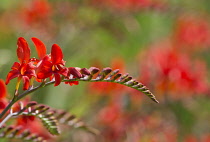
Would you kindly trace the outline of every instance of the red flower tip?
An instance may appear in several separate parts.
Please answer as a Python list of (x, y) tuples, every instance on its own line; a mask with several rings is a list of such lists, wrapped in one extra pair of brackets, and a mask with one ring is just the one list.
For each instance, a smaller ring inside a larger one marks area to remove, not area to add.
[(56, 44), (54, 44), (52, 45), (51, 54), (51, 59), (53, 64), (56, 65), (54, 64), (58, 64), (62, 63), (63, 55), (61, 48)]
[(3, 80), (1, 78), (0, 80), (0, 99), (4, 98), (6, 96), (7, 92), (5, 84)]
[(33, 42), (35, 45), (39, 58), (42, 59), (46, 54), (46, 48), (43, 42), (37, 38), (33, 37), (34, 38), (31, 38)]
[(71, 86), (80, 84), (79, 83), (79, 81), (68, 81), (70, 82), (65, 82), (65, 84), (69, 84)]
[(17, 43), (17, 48), (18, 46), (17, 50), (17, 54), (18, 58), (21, 63), (26, 62), (28, 62), (30, 58), (30, 48), (28, 47), (28, 43), (27, 42), (23, 37), (19, 37)]

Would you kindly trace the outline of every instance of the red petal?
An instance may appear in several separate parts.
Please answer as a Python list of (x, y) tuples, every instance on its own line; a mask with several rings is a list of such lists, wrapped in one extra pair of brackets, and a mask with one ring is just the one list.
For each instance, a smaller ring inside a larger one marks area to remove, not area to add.
[(43, 42), (37, 38), (33, 37), (32, 40), (35, 45), (39, 58), (42, 59), (46, 54), (46, 48)]
[(50, 77), (52, 74), (52, 63), (46, 60), (43, 60), (38, 66), (37, 70), (36, 71), (38, 80), (39, 79), (44, 79)]
[(35, 116), (28, 116), (28, 118), (32, 121), (36, 120), (35, 119)]
[(28, 90), (30, 83), (30, 81), (28, 77), (26, 76), (22, 76), (23, 82), (23, 90)]
[(52, 73), (50, 72), (46, 73), (44, 72), (40, 72), (38, 73), (37, 74), (37, 79), (45, 79), (52, 76)]
[(5, 84), (3, 80), (1, 78), (0, 80), (0, 98), (4, 98), (6, 96), (7, 92)]
[(30, 58), (30, 48), (29, 48), (26, 40), (22, 37), (18, 38), (17, 46), (18, 46), (17, 50), (17, 54), (18, 58), (21, 63), (25, 61), (26, 62), (28, 62)]
[(6, 86), (8, 84), (10, 80), (19, 76), (20, 74), (21, 73), (17, 70), (13, 70), (9, 72), (6, 79)]
[(58, 86), (61, 82), (61, 78), (59, 74), (55, 73), (54, 75), (55, 79), (55, 83), (54, 86)]
[(65, 83), (70, 85), (70, 86), (74, 85), (78, 85), (79, 83), (79, 81), (71, 81), (66, 83), (65, 81)]
[(56, 44), (53, 44), (51, 51), (51, 59), (53, 64), (57, 64), (62, 63), (63, 55), (61, 48)]
[(0, 110), (3, 109), (5, 109), (8, 103), (7, 103), (6, 99), (1, 99), (0, 102)]
[(64, 67), (59, 73), (60, 74), (66, 77), (67, 77), (68, 73), (68, 68)]
[(15, 62), (14, 62), (13, 66), (10, 68), (13, 70), (18, 70), (21, 65), (19, 64), (21, 63)]
[(25, 75), (29, 77), (30, 79), (32, 76), (36, 77), (36, 75), (34, 67), (31, 63), (28, 63), (26, 66), (26, 70), (24, 74)]

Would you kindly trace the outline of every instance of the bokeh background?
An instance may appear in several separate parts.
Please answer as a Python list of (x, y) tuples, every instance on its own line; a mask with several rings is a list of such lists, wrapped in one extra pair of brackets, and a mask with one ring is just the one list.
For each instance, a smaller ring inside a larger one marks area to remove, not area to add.
[[(50, 86), (37, 91), (32, 95), (32, 99), (58, 109), (64, 109), (79, 117), (88, 124), (100, 130), (101, 134), (98, 137), (84, 131), (75, 129), (67, 129), (54, 141), (89, 142), (199, 142), (210, 142), (210, 101), (209, 97), (210, 93), (209, 81), (210, 53), (210, 1), (206, 0), (110, 0), (21, 0), (15, 1), (1, 0), (0, 9), (0, 78), (5, 79), (14, 61), (17, 61), (16, 52), (16, 43), (18, 37), (23, 37), (27, 39), (32, 50), (32, 56), (37, 57), (36, 51), (31, 41), (30, 37), (36, 37), (42, 40), (47, 47), (49, 54), (52, 44), (57, 43), (63, 49), (66, 66), (71, 67), (83, 67), (88, 68), (92, 66), (101, 68), (110, 67), (114, 69), (119, 68), (122, 73), (128, 73), (148, 87), (159, 100), (159, 104), (154, 103), (147, 97), (144, 94), (120, 85), (105, 83), (81, 83), (76, 86), (70, 86), (63, 84), (57, 87)], [(12, 80), (8, 86), (9, 98), (11, 98), (13, 93), (16, 80)]]

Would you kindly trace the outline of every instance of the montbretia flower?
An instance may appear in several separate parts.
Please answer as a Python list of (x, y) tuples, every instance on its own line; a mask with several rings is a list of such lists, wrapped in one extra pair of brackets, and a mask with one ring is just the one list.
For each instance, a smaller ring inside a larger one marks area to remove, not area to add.
[(22, 9), (21, 13), (24, 19), (22, 20), (26, 22), (26, 24), (27, 24), (31, 25), (39, 23), (46, 23), (47, 21), (50, 17), (52, 12), (50, 3), (46, 0), (32, 0), (31, 2), (30, 0), (28, 7), (25, 6), (23, 10)]
[[(168, 46), (163, 44), (158, 44), (156, 50), (153, 46), (153, 49), (146, 52), (144, 56), (140, 60), (140, 65), (141, 71), (143, 75), (140, 80), (152, 88), (154, 88), (156, 93), (166, 96), (171, 95), (169, 96), (175, 99), (182, 99), (185, 97), (190, 96), (194, 94), (208, 94), (208, 83), (206, 79), (207, 74), (206, 73), (206, 67), (205, 63), (199, 60), (192, 60), (189, 55), (179, 52), (170, 48), (165, 48)], [(154, 86), (149, 82), (153, 82)], [(160, 46), (162, 48), (157, 48)]]
[(41, 56), (39, 56), (44, 58), (38, 62), (40, 63), (37, 64), (36, 74), (38, 79), (45, 79), (49, 77), (51, 79), (52, 79), (54, 75), (55, 81), (55, 86), (59, 85), (61, 81), (61, 76), (59, 75), (67, 76), (68, 72), (68, 68), (64, 67), (65, 63), (65, 61), (63, 59), (63, 53), (61, 49), (57, 44), (53, 44), (51, 50), (51, 54), (43, 57), (43, 55), (44, 54), (40, 53)]
[(0, 81), (0, 110), (5, 108), (8, 102), (6, 99), (7, 92), (5, 84), (3, 80), (1, 78)]
[(7, 85), (10, 81), (10, 80), (15, 78), (18, 77), (18, 81), (16, 86), (16, 90), (18, 90), (21, 79), (23, 80), (23, 90), (27, 90), (29, 88), (30, 84), (30, 80), (33, 76), (36, 77), (35, 71), (35, 67), (30, 60), (30, 49), (25, 39), (21, 37), (19, 39), (18, 37), (17, 47), (18, 45), (17, 51), (17, 55), (20, 62), (15, 62), (12, 67), (11, 69), (12, 69), (8, 74), (6, 79), (6, 83)]
[(208, 48), (210, 43), (210, 28), (208, 20), (205, 19), (205, 18), (189, 16), (185, 17), (183, 17), (179, 18), (176, 25), (175, 38), (178, 45), (183, 45), (180, 47), (189, 47), (190, 49), (195, 48), (199, 49), (202, 48)]
[[(72, 74), (74, 79), (76, 77), (81, 79), (82, 75), (79, 71), (76, 72), (80, 74), (80, 76), (77, 75), (66, 67), (64, 67), (65, 63), (63, 59), (63, 53), (61, 49), (57, 44), (53, 44), (51, 50), (51, 54), (46, 54), (46, 48), (43, 42), (37, 38), (33, 37), (32, 40), (36, 48), (38, 55), (38, 59), (36, 58), (30, 58), (30, 49), (28, 45), (28, 44), (24, 38), (20, 37), (18, 40), (17, 45), (18, 46), (17, 51), (17, 55), (20, 62), (15, 62), (7, 76), (6, 83), (7, 84), (9, 83), (11, 79), (18, 78), (18, 81), (16, 86), (16, 90), (18, 90), (21, 79), (23, 80), (23, 90), (27, 90), (30, 86), (32, 86), (33, 81), (32, 77), (36, 79), (36, 81), (40, 82), (45, 79), (50, 78), (50, 80), (54, 79), (55, 81), (55, 86), (59, 85), (62, 81), (62, 77), (65, 78), (69, 79), (71, 73)], [(72, 85), (76, 85), (79, 83), (76, 81), (71, 81), (67, 83)]]

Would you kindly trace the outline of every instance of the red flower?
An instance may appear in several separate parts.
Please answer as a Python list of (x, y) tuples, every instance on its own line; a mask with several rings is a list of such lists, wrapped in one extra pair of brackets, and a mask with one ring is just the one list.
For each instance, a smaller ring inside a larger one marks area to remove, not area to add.
[(43, 59), (46, 55), (46, 48), (43, 42), (37, 38), (33, 37), (32, 40), (36, 48), (39, 58), (39, 59)]
[[(163, 48), (152, 48), (141, 60), (141, 70), (143, 75), (141, 79), (143, 82), (148, 83), (147, 85), (151, 87), (149, 88), (154, 88), (156, 93), (165, 94), (169, 94), (175, 98), (182, 98), (187, 95), (206, 93), (208, 92), (208, 87), (206, 77), (206, 73), (205, 64), (200, 61), (195, 61), (192, 64), (192, 60), (185, 54), (180, 53), (171, 49)], [(166, 46), (161, 44), (161, 47)], [(153, 83), (156, 86), (152, 86)], [(148, 84), (151, 83), (152, 81), (152, 84)], [(181, 95), (176, 95), (179, 94)]]
[(43, 57), (43, 58), (37, 65), (37, 69), (36, 71), (38, 80), (39, 79), (44, 79), (50, 77), (52, 80), (52, 78), (54, 74), (55, 82), (55, 86), (59, 85), (61, 81), (61, 76), (59, 75), (67, 76), (68, 72), (68, 70), (65, 66), (64, 68), (65, 62), (63, 59), (63, 54), (61, 49), (57, 44), (53, 44), (52, 48), (51, 49), (51, 54), (49, 55), (43, 56), (44, 52), (41, 52), (40, 50), (40, 57)]
[(1, 78), (0, 81), (0, 110), (5, 108), (8, 102), (7, 101), (5, 97), (6, 97), (7, 92), (5, 84), (3, 80)]
[(29, 7), (23, 9), (22, 16), (24, 16), (25, 19), (24, 19), (27, 24), (31, 24), (40, 23), (38, 22), (42, 23), (46, 22), (46, 18), (47, 19), (50, 17), (51, 13), (51, 7), (48, 1), (46, 0), (34, 0), (30, 3)]
[[(30, 49), (25, 39), (21, 37), (18, 40), (18, 42), (17, 55), (20, 62), (15, 62), (12, 67), (12, 70), (8, 73), (6, 81), (7, 85), (11, 79), (18, 77), (18, 82), (16, 88), (16, 90), (18, 90), (21, 78), (23, 81), (23, 90), (27, 90), (29, 88), (30, 84), (30, 79), (34, 76), (39, 83), (43, 79), (50, 78), (50, 80), (55, 79), (55, 86), (59, 85), (61, 81), (61, 76), (63, 76), (68, 79), (71, 73), (73, 77), (82, 77), (82, 73), (78, 76), (79, 71), (77, 71), (77, 74), (71, 70), (65, 67), (64, 68), (65, 62), (63, 59), (63, 54), (61, 49), (57, 44), (53, 44), (51, 50), (51, 54), (46, 54), (46, 48), (43, 42), (33, 36), (32, 40), (36, 48), (38, 55), (38, 59), (34, 58), (30, 58)], [(73, 82), (67, 82), (71, 85), (75, 84), (76, 86), (79, 82), (75, 81)], [(85, 69), (81, 69), (82, 72)], [(76, 68), (71, 67), (74, 69)]]
[(21, 79), (23, 80), (23, 90), (27, 90), (29, 88), (30, 84), (30, 80), (32, 77), (32, 76), (36, 77), (35, 70), (34, 71), (35, 66), (30, 62), (30, 48), (29, 48), (27, 43), (25, 39), (21, 37), (19, 39), (18, 37), (17, 47), (18, 45), (17, 51), (17, 55), (20, 62), (21, 63), (15, 62), (13, 65), (11, 69), (12, 69), (8, 74), (6, 80), (6, 84), (8, 84), (9, 83), (11, 79), (18, 77), (18, 82), (16, 88), (17, 89), (19, 88), (19, 84)]
[(111, 125), (117, 121), (119, 121), (117, 120), (121, 117), (122, 113), (121, 115), (122, 112), (120, 111), (122, 111), (119, 105), (120, 104), (112, 103), (114, 104), (110, 104), (108, 105), (100, 111), (99, 116), (99, 121), (104, 124), (107, 125)]
[(177, 41), (177, 43), (188, 47), (205, 47), (209, 46), (210, 42), (210, 28), (209, 23), (207, 20), (190, 16), (186, 17), (179, 18), (177, 24), (175, 25), (177, 25), (175, 33), (175, 37)]

